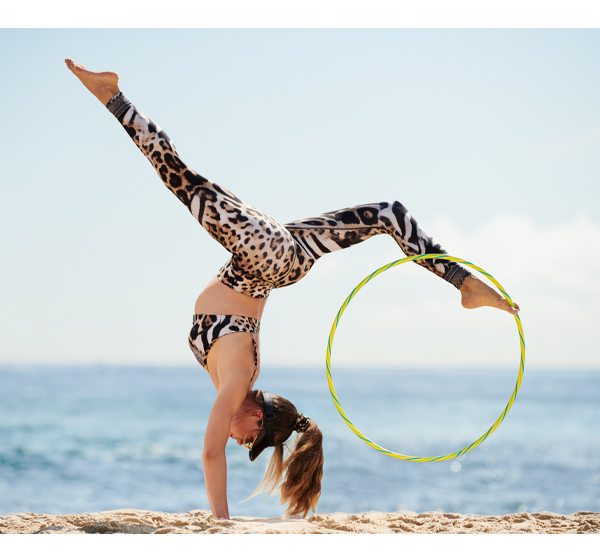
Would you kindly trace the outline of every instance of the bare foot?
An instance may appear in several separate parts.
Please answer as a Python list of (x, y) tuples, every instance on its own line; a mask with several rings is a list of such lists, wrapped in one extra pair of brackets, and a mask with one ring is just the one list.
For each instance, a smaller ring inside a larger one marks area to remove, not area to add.
[(495, 307), (508, 312), (513, 315), (518, 313), (520, 309), (518, 304), (514, 302), (515, 308), (511, 307), (508, 301), (486, 284), (473, 275), (466, 278), (463, 282), (460, 289), (461, 293), (461, 303), (464, 308), (472, 309), (483, 306), (488, 306)]
[(118, 81), (119, 77), (117, 73), (108, 71), (104, 72), (92, 72), (81, 65), (76, 63), (72, 59), (66, 58), (65, 62), (69, 69), (76, 75), (89, 91), (101, 101), (105, 105), (115, 94), (119, 92)]

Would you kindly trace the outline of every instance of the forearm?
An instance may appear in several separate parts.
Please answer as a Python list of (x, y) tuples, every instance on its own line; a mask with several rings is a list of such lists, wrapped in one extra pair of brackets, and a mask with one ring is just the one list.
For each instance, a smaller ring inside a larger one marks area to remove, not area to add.
[(217, 456), (202, 456), (206, 491), (212, 513), (217, 517), (222, 518), (230, 518), (229, 515), (227, 500), (227, 468), (225, 451)]

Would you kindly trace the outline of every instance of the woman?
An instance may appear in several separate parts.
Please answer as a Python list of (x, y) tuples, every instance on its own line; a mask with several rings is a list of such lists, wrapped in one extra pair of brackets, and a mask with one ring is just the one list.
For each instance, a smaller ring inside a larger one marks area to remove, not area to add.
[[(282, 224), (249, 205), (225, 188), (207, 180), (182, 161), (168, 135), (129, 101), (118, 87), (119, 76), (113, 72), (92, 72), (66, 58), (66, 65), (118, 120), (141, 151), (150, 161), (167, 187), (178, 197), (207, 232), (231, 253), (231, 257), (197, 298), (188, 343), (198, 362), (206, 369), (217, 391), (206, 428), (202, 456), (207, 495), (213, 515), (229, 519), (226, 491), (226, 473), (225, 447), (229, 436), (250, 449), (251, 462), (268, 446), (275, 449), (262, 483), (271, 485), (270, 494), (284, 474), (285, 478), (280, 486), (281, 502), (288, 504), (287, 514), (306, 514), (315, 508), (320, 496), (323, 467), (322, 434), (314, 421), (302, 415), (290, 401), (280, 396), (252, 388), (259, 375), (259, 325), (270, 290), (294, 284), (303, 278), (321, 255), (351, 246), (378, 234), (390, 234), (407, 255), (446, 252), (421, 230), (414, 219), (399, 201), (370, 203), (328, 212), (313, 217)], [(415, 261), (459, 289), (463, 307), (493, 306), (514, 314), (520, 309), (516, 304), (514, 309), (497, 293), (457, 263), (432, 259)], [(283, 460), (283, 444), (294, 430), (300, 432), (290, 456)]]

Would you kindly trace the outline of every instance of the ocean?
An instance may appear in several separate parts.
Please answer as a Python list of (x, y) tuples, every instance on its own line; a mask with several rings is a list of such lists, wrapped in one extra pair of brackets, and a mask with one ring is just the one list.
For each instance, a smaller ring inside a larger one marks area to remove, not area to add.
[[(0, 365), (0, 514), (27, 512), (60, 514), (131, 508), (177, 512), (210, 508), (204, 488), (201, 454), (204, 428), (216, 392), (206, 372), (198, 367)], [(366, 445), (346, 425), (332, 402), (324, 368), (263, 367), (255, 387), (281, 394), (316, 421), (324, 435), (324, 472), (321, 497), (316, 512), (435, 511), (476, 514), (551, 511), (564, 514), (600, 510), (600, 370), (525, 370), (519, 396), (499, 427), (479, 446), (455, 460), (432, 463), (416, 463), (391, 458)], [(517, 371), (505, 368), (401, 369), (338, 368), (332, 371), (336, 392), (348, 417), (364, 435), (385, 448), (402, 454), (427, 456), (447, 454), (469, 445), (489, 429), (505, 407), (516, 382)], [(227, 446), (229, 515), (280, 516), (285, 510), (276, 495), (247, 498), (261, 481), (272, 449), (268, 449), (252, 464), (247, 451), (231, 439)]]

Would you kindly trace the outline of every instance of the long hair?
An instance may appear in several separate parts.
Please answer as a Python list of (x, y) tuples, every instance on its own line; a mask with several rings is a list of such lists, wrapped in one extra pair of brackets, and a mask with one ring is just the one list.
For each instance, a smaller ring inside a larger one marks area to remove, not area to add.
[[(315, 511), (321, 492), (324, 458), (322, 446), (322, 433), (312, 418), (306, 431), (298, 433), (288, 456), (284, 459), (284, 444), (294, 430), (298, 410), (288, 399), (273, 393), (274, 422), (275, 432), (274, 439), (275, 447), (265, 472), (265, 476), (256, 489), (247, 499), (264, 492), (270, 495), (277, 489), (280, 495), (280, 502), (287, 505), (286, 515), (300, 514), (305, 518), (310, 510)], [(248, 399), (262, 408), (265, 406), (262, 390), (251, 390), (248, 395)]]

